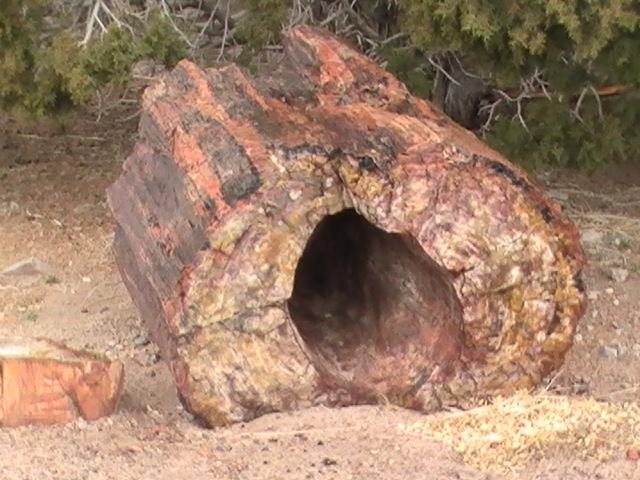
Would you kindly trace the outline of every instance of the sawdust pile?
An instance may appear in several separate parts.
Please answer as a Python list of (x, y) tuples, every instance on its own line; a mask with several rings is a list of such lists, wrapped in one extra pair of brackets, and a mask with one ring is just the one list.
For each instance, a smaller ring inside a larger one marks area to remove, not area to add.
[(463, 412), (445, 413), (429, 416), (426, 420), (401, 428), (409, 433), (424, 435), (446, 443), (459, 453), (468, 465), (487, 471), (499, 473), (513, 472), (521, 469), (531, 462), (553, 454), (563, 454), (585, 459), (589, 458), (601, 461), (623, 457), (629, 448), (640, 448), (640, 407), (638, 403), (617, 404), (600, 402), (593, 399), (557, 396), (549, 394), (531, 394), (520, 392), (509, 398), (496, 398), (492, 404)]

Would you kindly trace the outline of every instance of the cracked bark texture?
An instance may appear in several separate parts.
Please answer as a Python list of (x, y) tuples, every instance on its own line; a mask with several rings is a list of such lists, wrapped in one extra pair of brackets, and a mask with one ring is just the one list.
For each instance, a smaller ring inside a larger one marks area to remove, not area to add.
[(430, 412), (446, 405), (469, 406), (487, 396), (535, 386), (561, 364), (586, 303), (579, 275), (585, 260), (576, 227), (527, 175), (422, 99), (415, 98), (394, 77), (329, 33), (300, 25), (285, 33), (285, 56), (266, 74), (253, 77), (235, 65), (204, 70), (184, 60), (145, 92), (138, 141), (120, 179), (109, 189), (109, 201), (117, 224), (114, 243), (115, 257), (127, 287), (173, 375), (185, 407), (209, 426), (251, 419), (264, 413), (321, 404), (340, 405), (385, 401)]

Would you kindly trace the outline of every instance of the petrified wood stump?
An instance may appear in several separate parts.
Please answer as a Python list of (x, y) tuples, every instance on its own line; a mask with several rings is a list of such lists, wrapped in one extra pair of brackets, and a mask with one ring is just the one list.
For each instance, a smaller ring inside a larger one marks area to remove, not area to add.
[(113, 362), (88, 352), (72, 350), (63, 345), (44, 339), (1, 339), (0, 344), (0, 426), (16, 426), (28, 424), (48, 424), (63, 423), (79, 418), (93, 420), (114, 413), (123, 385), (123, 365), (117, 361)]
[(480, 397), (536, 385), (562, 362), (586, 303), (579, 276), (584, 259), (577, 230), (550, 199), (519, 169), (422, 100), (412, 97), (397, 79), (331, 35), (303, 25), (287, 32), (284, 59), (268, 73), (254, 78), (236, 66), (204, 70), (185, 60), (145, 92), (138, 144), (108, 194), (117, 225), (114, 245), (117, 261), (127, 286), (173, 374), (185, 407), (210, 426), (246, 420), (267, 412), (316, 404), (335, 405), (386, 401), (427, 411), (449, 404), (468, 405)]

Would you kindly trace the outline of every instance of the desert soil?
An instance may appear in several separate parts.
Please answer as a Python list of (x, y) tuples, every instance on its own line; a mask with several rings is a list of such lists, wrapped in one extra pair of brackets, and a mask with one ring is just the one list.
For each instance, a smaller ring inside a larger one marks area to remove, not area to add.
[[(87, 112), (70, 121), (65, 129), (49, 125), (20, 126), (6, 119), (0, 119), (0, 270), (26, 258), (35, 257), (49, 265), (52, 272), (28, 277), (0, 277), (0, 336), (46, 336), (74, 347), (99, 351), (124, 361), (127, 383), (116, 415), (89, 423), (82, 421), (56, 427), (26, 427), (0, 430), (0, 478), (5, 479), (249, 479), (488, 479), (640, 479), (638, 463), (625, 459), (625, 452), (607, 463), (580, 460), (569, 451), (547, 457), (521, 471), (504, 476), (478, 471), (464, 465), (454, 452), (437, 441), (405, 433), (401, 427), (421, 420), (421, 414), (385, 406), (369, 406), (334, 410), (322, 408), (268, 415), (254, 421), (218, 430), (203, 430), (180, 406), (168, 371), (147, 336), (120, 278), (110, 251), (113, 225), (105, 199), (104, 189), (118, 176), (122, 162), (135, 142), (136, 122), (133, 108), (116, 108), (97, 119)], [(540, 173), (539, 179), (581, 227), (590, 261), (584, 275), (591, 301), (564, 367), (549, 379), (546, 388), (567, 395), (587, 395), (613, 402), (637, 399), (640, 383), (640, 164), (633, 166), (613, 166), (594, 176), (555, 170)]]

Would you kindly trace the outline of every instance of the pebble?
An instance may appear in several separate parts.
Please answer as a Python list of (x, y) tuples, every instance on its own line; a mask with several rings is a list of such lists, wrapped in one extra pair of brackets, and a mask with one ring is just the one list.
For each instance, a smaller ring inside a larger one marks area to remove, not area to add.
[(289, 193), (289, 198), (294, 201), (295, 201), (301, 197), (302, 193), (302, 191), (300, 190), (291, 190)]
[(87, 421), (81, 417), (76, 420), (76, 428), (80, 429), (78, 430), (83, 430), (87, 428), (88, 424)]
[(51, 267), (47, 264), (34, 257), (32, 257), (13, 264), (0, 272), (0, 275), (11, 276), (47, 275), (52, 275), (53, 273)]
[(598, 300), (601, 293), (601, 292), (597, 290), (593, 290), (588, 292), (587, 296), (589, 300), (594, 301)]
[(579, 333), (578, 333), (574, 335), (574, 341), (577, 343), (582, 343), (583, 339), (582, 335)]
[(19, 211), (20, 207), (19, 206), (16, 202), (12, 201), (8, 202), (5, 202), (1, 204), (0, 205), (0, 216), (9, 216)]
[(601, 349), (600, 353), (604, 358), (613, 359), (618, 357), (619, 351), (618, 353), (618, 348), (615, 346), (610, 346), (604, 345)]
[(549, 190), (548, 192), (549, 196), (555, 200), (560, 201), (565, 201), (569, 200), (569, 196), (566, 192), (558, 190)]
[(94, 205), (90, 203), (87, 203), (76, 206), (72, 211), (76, 214), (81, 214), (89, 212), (93, 209)]
[(612, 302), (614, 306), (619, 306), (620, 302), (618, 298), (614, 298)]
[(134, 338), (133, 342), (136, 347), (140, 347), (148, 345), (150, 341), (148, 334), (144, 333), (138, 335)]
[(160, 359), (159, 355), (156, 353), (152, 353), (147, 357), (147, 361), (146, 362), (147, 366), (151, 366), (157, 363)]
[(597, 230), (593, 229), (584, 229), (581, 236), (584, 243), (590, 243), (592, 244), (601, 242), (603, 238), (603, 233)]
[(605, 293), (607, 293), (609, 295), (613, 295), (614, 293), (614, 289), (610, 287), (606, 289), (605, 288)]
[(627, 269), (621, 268), (612, 268), (609, 273), (610, 278), (614, 281), (618, 283), (622, 283), (626, 281), (629, 275), (629, 271)]

